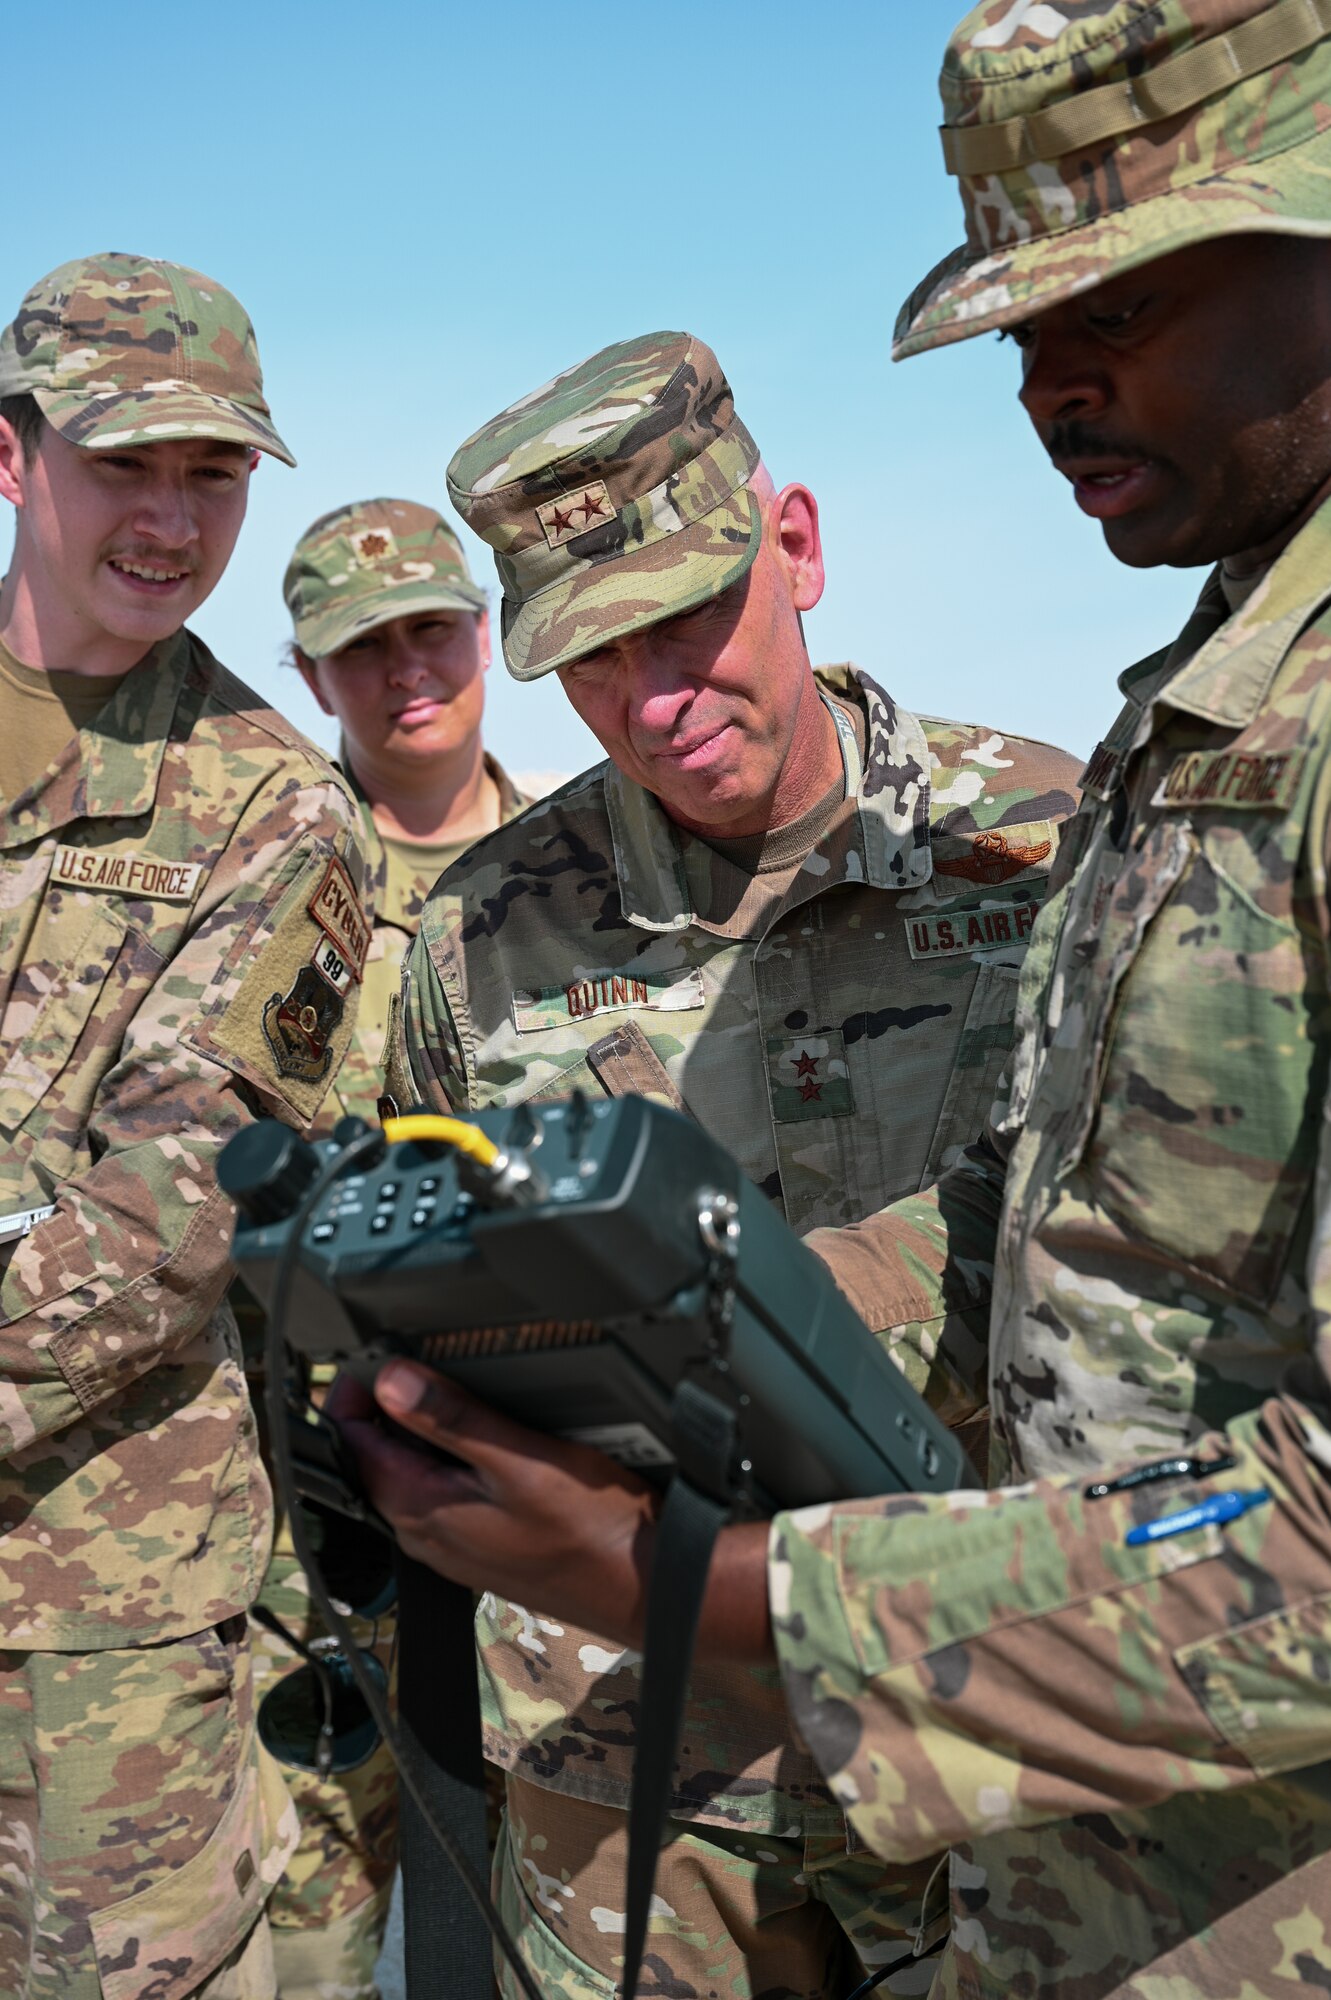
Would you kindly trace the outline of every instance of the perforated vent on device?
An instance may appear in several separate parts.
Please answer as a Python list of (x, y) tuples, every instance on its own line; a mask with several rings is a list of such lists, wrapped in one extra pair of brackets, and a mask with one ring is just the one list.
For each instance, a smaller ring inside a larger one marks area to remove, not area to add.
[(598, 1344), (606, 1338), (601, 1324), (590, 1321), (567, 1322), (541, 1321), (518, 1323), (510, 1326), (458, 1329), (429, 1336), (421, 1342), (421, 1354), (428, 1363), (442, 1366), (447, 1360), (528, 1352), (544, 1349), (580, 1347)]

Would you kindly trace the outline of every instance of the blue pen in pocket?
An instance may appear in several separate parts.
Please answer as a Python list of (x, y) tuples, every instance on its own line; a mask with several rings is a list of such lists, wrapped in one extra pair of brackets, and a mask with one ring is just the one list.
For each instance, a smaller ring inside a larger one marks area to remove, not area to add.
[(1272, 1498), (1267, 1488), (1249, 1491), (1229, 1491), (1210, 1496), (1188, 1509), (1135, 1526), (1126, 1533), (1125, 1541), (1128, 1546), (1137, 1546), (1213, 1524), (1224, 1525)]

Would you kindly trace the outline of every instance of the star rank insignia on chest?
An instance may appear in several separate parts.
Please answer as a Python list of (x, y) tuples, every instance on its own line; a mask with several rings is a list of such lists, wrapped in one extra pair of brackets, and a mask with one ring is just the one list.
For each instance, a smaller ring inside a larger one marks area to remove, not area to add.
[(605, 482), (597, 480), (536, 508), (537, 518), (550, 547), (557, 547), (592, 528), (613, 519), (616, 511)]
[(850, 1116), (855, 1108), (844, 1035), (840, 1029), (826, 1029), (815, 1036), (770, 1036), (766, 1042), (772, 1114), (776, 1123), (783, 1124)]

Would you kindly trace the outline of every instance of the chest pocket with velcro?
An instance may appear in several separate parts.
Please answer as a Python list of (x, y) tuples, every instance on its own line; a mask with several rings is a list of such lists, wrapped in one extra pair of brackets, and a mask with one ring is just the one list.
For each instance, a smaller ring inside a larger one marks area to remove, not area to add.
[(81, 1043), (96, 1032), (94, 1017), (108, 977), (125, 944), (129, 925), (122, 907), (104, 897), (88, 896), (82, 907), (65, 904), (58, 919), (45, 907), (14, 979), (0, 1032), (4, 1053), (0, 1077), (0, 1132), (16, 1133), (73, 1063)]
[(1066, 1133), (1063, 1171), (1081, 1168), (1092, 1195), (1129, 1230), (1247, 1300), (1266, 1306), (1278, 1287), (1312, 1183), (1325, 1065), (1309, 1023), (1305, 947), (1289, 910), (1286, 874), (1264, 860), (1264, 835), (1235, 817), (1235, 825), (1208, 815), (1198, 829), (1176, 819), (1159, 824), (1119, 874), (1084, 952), (1085, 970), (1068, 978), (1067, 1018), (1084, 1021), (1082, 1113)]

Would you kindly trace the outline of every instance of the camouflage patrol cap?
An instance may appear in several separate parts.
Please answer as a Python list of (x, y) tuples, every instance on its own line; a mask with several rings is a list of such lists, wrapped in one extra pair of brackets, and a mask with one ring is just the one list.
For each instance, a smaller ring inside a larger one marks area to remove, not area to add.
[(941, 75), (944, 161), (961, 185), (968, 241), (934, 269), (904, 304), (895, 328), (895, 359), (1023, 320), (1056, 303), (1192, 243), (1245, 231), (1331, 237), (1331, 0), (1086, 0), (984, 0), (954, 30)]
[(294, 459), (272, 426), (252, 325), (235, 296), (212, 280), (179, 264), (121, 253), (104, 253), (63, 264), (34, 285), (0, 338), (0, 396), (31, 394), (51, 425), (72, 443), (98, 450), (197, 436), (252, 446), (294, 465)]
[(460, 515), (494, 548), (503, 591), (502, 636), (507, 669), (518, 680), (532, 680), (615, 638), (714, 598), (747, 571), (762, 539), (760, 507), (745, 485), (758, 463), (757, 447), (734, 412), (732, 391), (711, 349), (687, 332), (659, 332), (607, 347), (501, 412), (458, 449), (448, 468), (449, 494)]
[(433, 509), (405, 500), (378, 498), (343, 506), (318, 518), (299, 540), (284, 577), (283, 594), (292, 617), (296, 644), (311, 658), (325, 658), (361, 634), (394, 619), (434, 609), (480, 612), (486, 609), (486, 593), (472, 582), (459, 540), (449, 524)]

